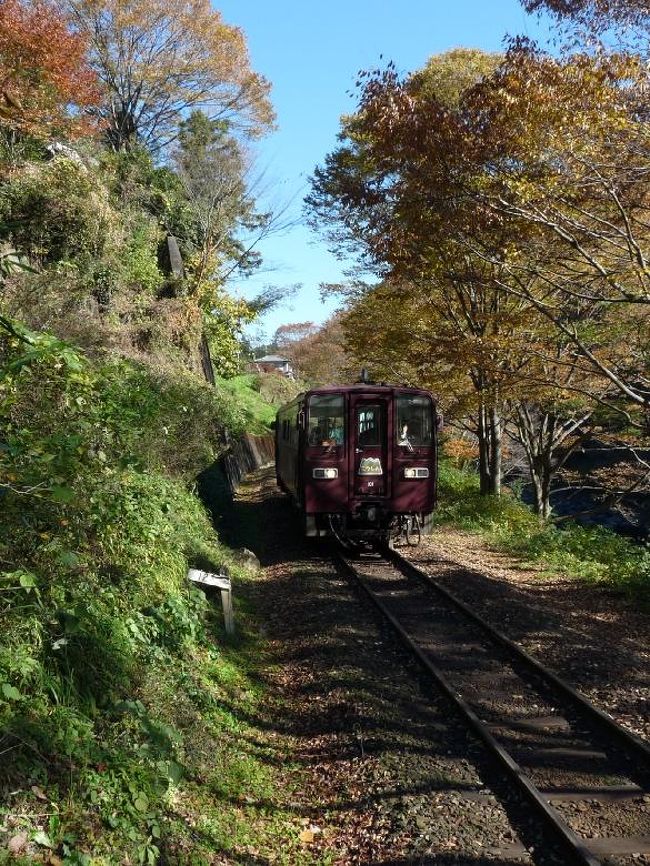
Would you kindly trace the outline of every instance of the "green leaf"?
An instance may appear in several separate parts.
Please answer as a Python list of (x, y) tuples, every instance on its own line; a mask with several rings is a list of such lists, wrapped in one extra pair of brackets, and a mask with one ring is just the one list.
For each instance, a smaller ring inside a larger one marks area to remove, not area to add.
[(167, 768), (167, 774), (170, 779), (173, 783), (178, 784), (183, 776), (183, 770), (182, 766), (177, 763), (173, 761), (169, 761)]
[(66, 635), (73, 635), (78, 633), (80, 629), (80, 619), (75, 612), (68, 610), (58, 610), (58, 617)]
[(80, 372), (84, 367), (83, 362), (80, 356), (72, 350), (66, 348), (61, 353), (61, 357), (62, 359), (70, 370)]
[(75, 492), (70, 488), (62, 486), (54, 486), (51, 490), (53, 499), (58, 502), (67, 503), (71, 501), (75, 498)]
[(19, 580), (21, 587), (26, 588), (32, 588), (36, 586), (36, 576), (29, 572), (21, 572), (20, 575)]
[(22, 696), (18, 689), (8, 683), (2, 683), (2, 692), (7, 700), (16, 701), (21, 700)]
[(134, 806), (138, 811), (143, 813), (147, 811), (149, 805), (148, 800), (144, 794), (140, 794), (134, 801)]
[(76, 567), (79, 563), (79, 558), (73, 551), (65, 550), (58, 555), (58, 561), (62, 566), (67, 567)]
[(39, 845), (50, 848), (54, 847), (52, 842), (47, 834), (43, 831), (37, 831), (31, 839)]

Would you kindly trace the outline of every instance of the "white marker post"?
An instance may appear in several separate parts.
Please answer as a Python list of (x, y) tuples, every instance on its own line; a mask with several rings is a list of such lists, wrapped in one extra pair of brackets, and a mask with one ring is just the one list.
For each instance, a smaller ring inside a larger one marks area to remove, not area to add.
[(234, 614), (232, 602), (232, 589), (231, 580), (224, 575), (217, 575), (196, 569), (189, 569), (187, 575), (189, 580), (194, 583), (203, 585), (212, 586), (220, 589), (224, 618), (225, 629), (227, 634), (231, 635), (235, 634)]

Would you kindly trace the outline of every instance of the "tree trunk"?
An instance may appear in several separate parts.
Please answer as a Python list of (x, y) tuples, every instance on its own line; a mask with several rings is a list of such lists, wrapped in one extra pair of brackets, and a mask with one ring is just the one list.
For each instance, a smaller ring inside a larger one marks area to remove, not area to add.
[(551, 514), (551, 508), (550, 499), (551, 485), (555, 472), (549, 472), (542, 482), (542, 492), (538, 514), (542, 521), (547, 521)]
[(480, 490), (481, 495), (500, 495), (501, 491), (502, 461), (502, 426), (499, 411), (495, 406), (489, 406), (482, 404), (479, 408), (477, 433), (478, 437)]
[(525, 451), (531, 480), (533, 487), (535, 513), (543, 520), (547, 519), (551, 512), (550, 501), (550, 495), (551, 483), (554, 475), (553, 460), (553, 437), (555, 426), (554, 418), (548, 413), (542, 413), (540, 417), (525, 404), (521, 404), (517, 409), (517, 424), (518, 438)]
[(501, 496), (502, 462), (502, 425), (500, 415), (498, 409), (493, 405), (489, 411), (490, 447), (490, 486), (489, 493), (497, 496)]
[[(534, 493), (534, 510), (541, 520), (547, 520), (551, 514), (550, 494), (553, 480), (585, 436), (587, 431), (579, 432), (591, 417), (591, 410), (578, 419), (561, 420), (554, 412), (545, 412), (537, 407), (521, 403), (517, 408), (517, 437), (525, 451)], [(569, 441), (569, 436), (575, 436), (574, 441)]]
[(209, 345), (206, 335), (203, 332), (199, 346), (199, 351), (202, 370), (205, 378), (208, 383), (215, 385), (215, 379), (214, 370), (211, 357)]
[(549, 467), (541, 465), (537, 460), (533, 463), (529, 463), (530, 474), (533, 487), (534, 501), (534, 511), (540, 518), (543, 521), (547, 520), (551, 513), (550, 497), (551, 487), (551, 482), (554, 475), (553, 471), (548, 471)]
[(479, 459), (479, 468), (480, 490), (481, 495), (486, 495), (489, 493), (490, 481), (489, 441), (488, 440), (489, 435), (485, 408), (482, 404), (479, 408), (477, 433), (478, 437)]

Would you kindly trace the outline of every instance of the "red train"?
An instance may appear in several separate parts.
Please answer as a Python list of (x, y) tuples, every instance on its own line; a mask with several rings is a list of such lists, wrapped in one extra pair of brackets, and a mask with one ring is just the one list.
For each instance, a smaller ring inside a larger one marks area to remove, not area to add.
[(387, 542), (403, 534), (410, 543), (417, 543), (436, 502), (438, 417), (434, 398), (426, 390), (388, 385), (362, 383), (348, 386), (330, 386), (307, 391), (279, 410), (276, 419), (276, 473), (279, 486), (292, 497), (302, 516), (305, 534), (311, 537), (333, 535), (345, 544), (355, 544), (362, 540)]

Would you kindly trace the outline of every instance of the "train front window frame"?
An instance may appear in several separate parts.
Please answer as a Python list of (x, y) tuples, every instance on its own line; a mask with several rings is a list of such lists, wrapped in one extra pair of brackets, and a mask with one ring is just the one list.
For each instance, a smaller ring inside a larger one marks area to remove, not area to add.
[(345, 442), (345, 400), (342, 394), (331, 395), (327, 394), (310, 396), (307, 429), (307, 444), (311, 447), (325, 446), (330, 447), (336, 447), (343, 446)]
[(431, 448), (434, 444), (434, 419), (433, 404), (430, 398), (424, 395), (411, 395), (403, 394), (397, 396), (395, 402), (395, 420), (396, 442), (397, 446), (409, 450), (422, 447)]
[(369, 447), (381, 447), (383, 428), (383, 419), (382, 406), (378, 403), (369, 404), (363, 403), (357, 406), (356, 418), (357, 436), (357, 441), (360, 446)]

